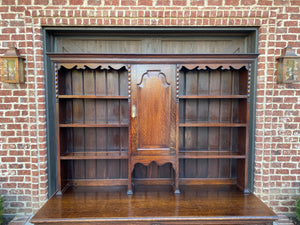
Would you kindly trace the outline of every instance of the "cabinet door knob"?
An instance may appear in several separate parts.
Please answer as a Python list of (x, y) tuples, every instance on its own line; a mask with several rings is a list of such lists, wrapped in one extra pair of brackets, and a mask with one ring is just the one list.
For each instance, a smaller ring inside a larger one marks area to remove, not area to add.
[(136, 116), (136, 106), (134, 105), (132, 105), (132, 113), (131, 114), (132, 118), (135, 118)]

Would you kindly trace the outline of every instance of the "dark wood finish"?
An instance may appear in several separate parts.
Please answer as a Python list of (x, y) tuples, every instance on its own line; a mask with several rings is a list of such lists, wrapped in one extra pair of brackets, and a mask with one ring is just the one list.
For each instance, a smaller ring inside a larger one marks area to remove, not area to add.
[(128, 123), (114, 123), (116, 122), (111, 123), (107, 123), (89, 122), (86, 122), (82, 123), (63, 123), (59, 124), (59, 127), (66, 128), (70, 127), (79, 128), (93, 128), (114, 127), (128, 127)]
[(77, 99), (75, 98), (84, 99), (128, 99), (128, 97), (126, 96), (105, 96), (89, 95), (60, 95), (59, 98), (62, 99)]
[(249, 85), (251, 73), (249, 65), (257, 55), (253, 54), (225, 55), (136, 55), (66, 54), (48, 54), (55, 63), (56, 73), (56, 81), (58, 150), (59, 190), (68, 183), (73, 183), (72, 180), (84, 179), (88, 182), (96, 179), (121, 179), (128, 178), (128, 190), (132, 194), (132, 180), (148, 183), (147, 179), (169, 179), (174, 178), (175, 191), (179, 192), (179, 180), (190, 179), (197, 185), (196, 179), (202, 179), (199, 183), (206, 181), (219, 183), (221, 179), (233, 181), (247, 193), (249, 94)]
[[(58, 182), (59, 186), (57, 194), (63, 196), (54, 196), (32, 220), (36, 224), (50, 223), (57, 224), (194, 224), (269, 224), (277, 217), (251, 194), (243, 195), (248, 192), (248, 134), (250, 103), (251, 65), (257, 54), (239, 55), (127, 55), (79, 54), (48, 54), (55, 64), (56, 88)], [(173, 186), (173, 191), (179, 195), (174, 196), (169, 186)], [(123, 185), (127, 185), (127, 194)], [(52, 214), (56, 209), (61, 211)], [(136, 189), (134, 194), (132, 183)]]
[[(173, 65), (152, 64), (148, 65), (132, 65), (131, 68), (132, 77), (131, 100), (131, 145), (130, 154), (129, 173), (132, 173), (137, 163), (138, 163), (148, 166), (153, 162), (160, 166), (162, 166), (170, 162), (175, 172), (174, 189), (177, 194), (179, 192), (178, 185), (178, 161), (176, 145), (176, 121), (175, 82), (176, 67)], [(129, 176), (129, 188), (128, 193), (132, 195), (131, 176)]]
[(202, 68), (201, 65), (212, 67), (216, 69), (220, 67), (230, 68), (230, 66), (237, 69), (247, 65), (257, 58), (258, 54), (147, 54), (143, 55), (137, 54), (82, 54), (72, 53), (50, 53), (46, 54), (51, 58), (52, 61), (58, 63), (59, 67), (62, 66), (69, 68), (73, 68), (77, 65), (77, 68), (83, 68), (87, 67), (96, 68), (104, 64), (106, 68), (109, 63), (111, 68), (119, 69), (129, 64), (179, 64), (184, 66), (188, 68), (193, 68), (198, 67)]
[(76, 152), (66, 153), (60, 156), (60, 159), (63, 160), (69, 160), (78, 159), (76, 160), (85, 159), (128, 159), (128, 151), (125, 150), (124, 152), (117, 151), (113, 151), (95, 152)]
[(61, 67), (57, 72), (57, 82), (56, 86), (57, 90), (57, 132), (60, 141), (58, 145), (58, 161), (61, 168), (59, 171), (60, 176), (58, 194), (61, 194), (64, 186), (68, 187), (68, 184), (92, 185), (96, 184), (101, 185), (116, 185), (125, 184), (115, 181), (127, 179), (128, 149), (128, 128), (129, 124), (128, 115), (128, 100), (127, 81), (128, 73), (123, 66), (117, 70), (109, 68), (103, 69), (96, 67), (94, 69), (86, 68), (81, 69)]
[(236, 179), (238, 186), (247, 193), (247, 182), (248, 152), (248, 137), (247, 133), (249, 121), (247, 112), (249, 111), (248, 98), (248, 85), (249, 75), (246, 68), (242, 66), (235, 68), (223, 66), (226, 70), (216, 65), (206, 70), (204, 66), (198, 66), (191, 65), (182, 67), (180, 74), (179, 108), (179, 149), (180, 167), (184, 167), (180, 175), (183, 179), (184, 177), (193, 178), (208, 178), (213, 180), (224, 179)]
[(239, 123), (223, 122), (192, 122), (190, 123), (181, 123), (180, 122), (179, 127), (245, 127), (248, 125), (245, 123)]
[(239, 158), (244, 159), (247, 157), (239, 152), (225, 151), (214, 151), (216, 152), (210, 151), (181, 151), (183, 152), (179, 152), (179, 158), (188, 159), (188, 158), (193, 159), (193, 158), (195, 159), (218, 158)]
[(174, 195), (170, 186), (137, 186), (134, 194), (129, 196), (126, 193), (126, 186), (102, 187), (85, 187), (71, 188), (61, 196), (53, 196), (30, 221), (35, 224), (131, 224), (226, 224), (270, 224), (277, 219), (276, 215), (257, 198), (253, 194), (245, 195), (234, 186), (210, 186), (205, 185), (203, 186), (181, 186), (181, 195)]
[(178, 98), (183, 99), (219, 99), (217, 98), (224, 99), (240, 99), (247, 98), (247, 95), (190, 95), (186, 96), (185, 94), (185, 96), (181, 96)]

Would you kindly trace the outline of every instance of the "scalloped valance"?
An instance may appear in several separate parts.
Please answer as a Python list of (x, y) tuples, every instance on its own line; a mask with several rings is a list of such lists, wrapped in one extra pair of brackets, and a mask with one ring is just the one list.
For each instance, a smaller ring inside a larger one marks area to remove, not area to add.
[(108, 64), (90, 63), (58, 63), (58, 69), (62, 69), (60, 68), (63, 67), (67, 69), (102, 69), (108, 69), (106, 70), (113, 69), (118, 70), (124, 67), (127, 69), (128, 69), (128, 66), (125, 64)]
[(233, 69), (238, 70), (244, 67), (247, 69), (248, 69), (249, 65), (247, 64), (183, 64), (179, 67), (180, 71), (182, 68), (185, 68), (189, 70), (195, 70), (193, 69), (202, 70), (207, 70), (209, 69), (214, 70), (218, 69), (223, 70), (228, 70)]

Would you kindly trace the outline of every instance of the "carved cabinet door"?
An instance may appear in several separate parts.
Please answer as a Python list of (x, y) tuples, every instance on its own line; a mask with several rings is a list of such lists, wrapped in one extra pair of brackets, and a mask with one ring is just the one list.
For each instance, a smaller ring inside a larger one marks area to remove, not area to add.
[[(131, 133), (131, 154), (137, 156), (168, 156), (175, 155), (176, 143), (176, 77), (176, 65), (152, 64), (136, 64), (131, 67)], [(153, 158), (153, 161), (159, 161), (159, 158)]]

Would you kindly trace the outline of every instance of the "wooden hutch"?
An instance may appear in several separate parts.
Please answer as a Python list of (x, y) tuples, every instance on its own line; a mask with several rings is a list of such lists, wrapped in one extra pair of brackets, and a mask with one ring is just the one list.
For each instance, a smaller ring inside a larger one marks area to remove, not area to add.
[(195, 54), (191, 55), (175, 54), (146, 55), (126, 54), (59, 54), (48, 54), (52, 61), (56, 84), (56, 106), (58, 191), (32, 219), (32, 223), (39, 224), (156, 224), (271, 224), (278, 217), (248, 190), (248, 134), (249, 126), (251, 66), (258, 54)]

